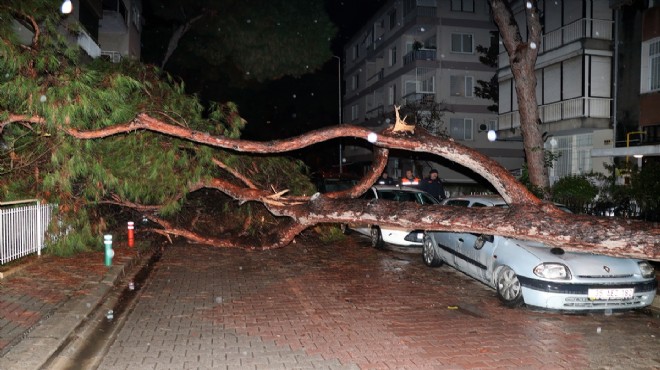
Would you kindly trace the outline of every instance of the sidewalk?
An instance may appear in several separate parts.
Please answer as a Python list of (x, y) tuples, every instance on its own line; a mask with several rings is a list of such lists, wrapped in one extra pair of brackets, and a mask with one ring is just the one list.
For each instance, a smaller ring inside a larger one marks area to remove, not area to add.
[(11, 369), (13, 364), (21, 363), (24, 368), (39, 368), (67, 339), (103, 300), (117, 282), (130, 267), (149, 259), (150, 251), (138, 253), (136, 249), (130, 248), (120, 243), (114, 246), (115, 255), (111, 267), (104, 266), (104, 255), (102, 251), (84, 253), (71, 257), (41, 256), (31, 255), (9, 266), (0, 266), (0, 358), (0, 369)]

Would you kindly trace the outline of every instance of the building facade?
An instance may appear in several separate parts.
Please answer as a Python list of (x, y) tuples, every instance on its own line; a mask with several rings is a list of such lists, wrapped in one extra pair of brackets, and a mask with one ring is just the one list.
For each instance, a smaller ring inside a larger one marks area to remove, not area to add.
[[(106, 57), (114, 62), (118, 62), (123, 58), (140, 59), (142, 20), (142, 9), (141, 0), (72, 0), (72, 11), (67, 16), (67, 22), (77, 23), (81, 26), (76, 36), (69, 35), (71, 44), (78, 44), (90, 58)], [(31, 30), (14, 20), (15, 29), (21, 40), (26, 44), (30, 43), (33, 35)]]
[[(497, 128), (497, 113), (487, 109), (493, 102), (476, 96), (473, 89), (479, 80), (490, 81), (497, 70), (480, 62), (477, 46), (489, 47), (498, 41), (496, 27), (492, 21), (487, 0), (391, 0), (384, 5), (344, 47), (344, 77), (346, 88), (343, 103), (343, 122), (368, 127), (378, 131), (394, 123), (394, 105), (407, 105), (416, 109), (420, 117), (429, 117), (435, 112), (441, 115), (429, 129), (434, 134), (447, 134), (459, 142), (474, 148), (495, 159), (512, 171), (519, 171), (524, 160), (521, 141), (489, 142), (486, 134), (489, 129)], [(391, 153), (388, 169), (390, 176), (400, 177), (406, 169), (412, 169), (420, 178), (431, 168), (437, 168), (446, 184), (476, 184), (480, 177), (435, 156), (412, 156), (406, 153)], [(371, 147), (354, 145), (346, 147), (344, 155), (349, 163), (367, 166), (371, 163)]]
[[(612, 127), (613, 81), (613, 56), (614, 24), (613, 13), (607, 0), (542, 0), (537, 3), (543, 29), (536, 66), (537, 87), (536, 91), (541, 129), (547, 139), (544, 148), (558, 155), (549, 171), (551, 185), (565, 175), (587, 173), (594, 171), (606, 173), (605, 165), (609, 160), (604, 157), (591, 157), (591, 149), (611, 148), (616, 143)], [(520, 137), (520, 118), (514, 80), (510, 68), (508, 55), (502, 44), (498, 63), (499, 105), (498, 134), (503, 137)], [(522, 35), (526, 35), (526, 1), (515, 1), (512, 7)]]

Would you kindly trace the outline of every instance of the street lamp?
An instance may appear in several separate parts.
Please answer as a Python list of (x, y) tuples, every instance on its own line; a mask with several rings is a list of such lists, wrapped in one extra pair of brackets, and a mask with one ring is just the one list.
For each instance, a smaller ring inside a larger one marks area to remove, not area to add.
[[(341, 57), (334, 55), (332, 57), (338, 59), (338, 113), (339, 123), (341, 126), (342, 120), (342, 110), (341, 87)], [(339, 173), (341, 176), (342, 172), (343, 158), (342, 147), (341, 140), (339, 146)]]

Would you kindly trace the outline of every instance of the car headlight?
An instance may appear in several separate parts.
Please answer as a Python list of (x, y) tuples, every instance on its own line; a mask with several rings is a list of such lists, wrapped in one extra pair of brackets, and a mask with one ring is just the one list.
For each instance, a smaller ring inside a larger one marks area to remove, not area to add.
[(565, 265), (556, 263), (542, 263), (534, 268), (533, 273), (540, 277), (548, 279), (554, 279), (569, 280), (571, 277), (569, 269)]
[(639, 261), (638, 264), (643, 278), (654, 278), (656, 273), (655, 274), (655, 270), (651, 264), (646, 261)]

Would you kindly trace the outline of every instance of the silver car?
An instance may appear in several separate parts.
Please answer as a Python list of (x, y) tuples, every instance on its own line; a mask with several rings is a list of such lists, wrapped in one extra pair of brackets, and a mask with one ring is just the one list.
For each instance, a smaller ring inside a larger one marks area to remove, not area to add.
[[(647, 261), (586, 253), (567, 252), (560, 248), (553, 248), (540, 243), (513, 239), (507, 237), (466, 233), (438, 232), (427, 232), (424, 240), (423, 259), (426, 265), (436, 267), (446, 263), (496, 290), (498, 298), (508, 307), (518, 307), (524, 304), (541, 308), (568, 311), (613, 310), (640, 308), (651, 304), (656, 294), (657, 284), (654, 268)], [(441, 204), (465, 207), (509, 207), (500, 196), (465, 196), (446, 199)]]
[[(364, 235), (370, 236), (373, 247), (379, 248), (383, 247), (385, 243), (406, 247), (421, 247), (423, 242), (424, 230), (411, 230), (393, 227), (381, 227), (375, 224), (341, 224), (342, 231), (347, 234), (350, 228)], [(403, 187), (387, 185), (374, 185), (359, 198), (371, 200), (374, 199), (379, 199), (403, 202), (415, 202), (419, 204), (439, 204), (439, 201), (429, 194), (421, 190), (411, 187)]]

